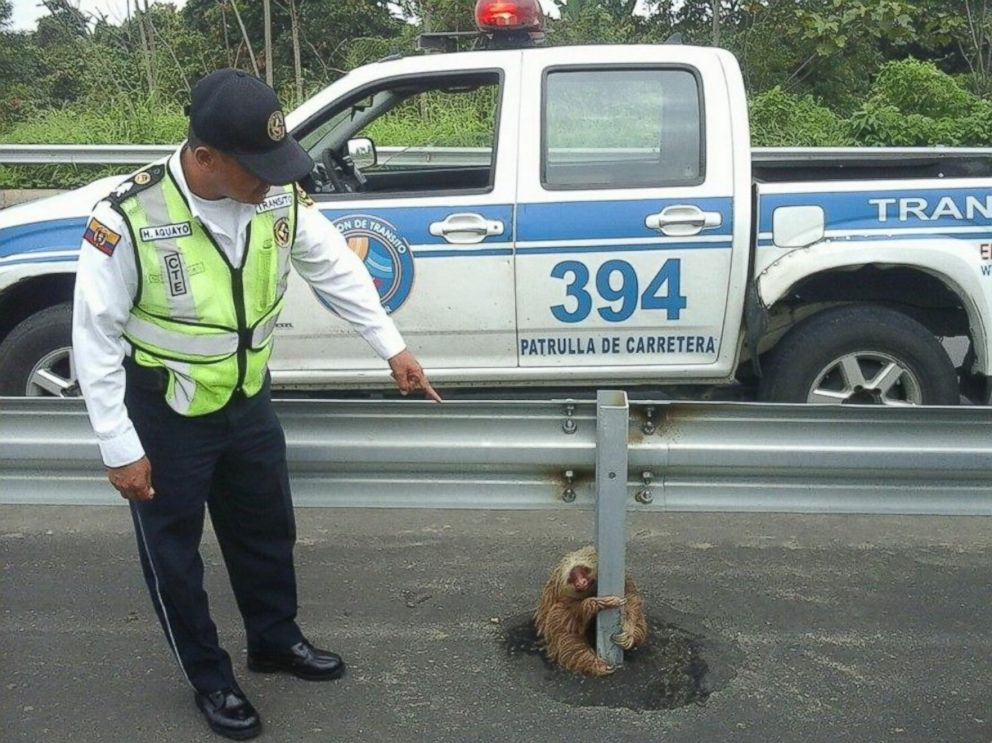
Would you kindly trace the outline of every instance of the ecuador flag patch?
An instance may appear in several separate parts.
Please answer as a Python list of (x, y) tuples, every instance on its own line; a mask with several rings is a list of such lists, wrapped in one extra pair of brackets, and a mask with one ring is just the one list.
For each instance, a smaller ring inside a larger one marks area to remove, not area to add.
[(121, 237), (119, 234), (108, 228), (95, 218), (91, 218), (88, 223), (84, 235), (83, 239), (105, 254), (111, 257)]

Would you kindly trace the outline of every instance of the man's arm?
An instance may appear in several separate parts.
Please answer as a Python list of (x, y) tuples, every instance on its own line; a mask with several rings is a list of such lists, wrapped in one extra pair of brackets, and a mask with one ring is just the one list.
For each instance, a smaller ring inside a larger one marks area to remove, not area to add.
[(294, 267), (320, 296), (328, 304), (343, 318), (351, 323), (380, 356), (389, 363), (392, 375), (403, 395), (420, 389), (433, 400), (440, 402), (441, 398), (430, 384), (423, 369), (413, 354), (408, 349), (395, 325), (382, 306), (370, 275), (358, 257), (348, 246), (340, 232), (313, 206), (299, 203), (296, 241), (294, 245), (292, 257)]
[(150, 468), (142, 446), (124, 405), (125, 374), (122, 363), (124, 355), (123, 328), (128, 318), (137, 285), (137, 276), (130, 239), (122, 218), (102, 201), (91, 215), (82, 243), (77, 268), (73, 313), (73, 349), (75, 369), (86, 403), (91, 423), (97, 436), (103, 461), (108, 469), (108, 478), (126, 499), (145, 500), (153, 496), (150, 479)]

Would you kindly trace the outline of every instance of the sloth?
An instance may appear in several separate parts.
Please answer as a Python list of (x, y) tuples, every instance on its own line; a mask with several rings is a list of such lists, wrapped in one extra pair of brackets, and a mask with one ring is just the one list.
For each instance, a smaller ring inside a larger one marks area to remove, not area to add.
[(549, 659), (567, 670), (584, 675), (600, 677), (608, 675), (616, 670), (594, 651), (594, 631), (589, 631), (592, 621), (600, 610), (620, 607), (622, 611), (621, 630), (612, 640), (627, 651), (643, 644), (647, 638), (648, 630), (642, 598), (629, 574), (625, 580), (624, 597), (612, 596), (597, 597), (597, 555), (594, 547), (590, 545), (566, 555), (553, 570), (543, 590), (540, 604), (534, 616), (535, 627)]

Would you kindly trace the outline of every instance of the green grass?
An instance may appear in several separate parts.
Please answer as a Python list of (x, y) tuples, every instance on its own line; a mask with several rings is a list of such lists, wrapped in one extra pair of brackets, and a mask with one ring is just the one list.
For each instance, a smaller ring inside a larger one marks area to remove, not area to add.
[(426, 146), (449, 147), (490, 147), (494, 144), (497, 92), (495, 85), (464, 93), (450, 93), (434, 91), (418, 95), (380, 117), (364, 130), (361, 134), (370, 138), (380, 147), (417, 147)]
[[(79, 105), (39, 112), (37, 116), (15, 125), (0, 135), (0, 142), (10, 144), (159, 144), (178, 143), (186, 136), (187, 120), (180, 106), (172, 104), (158, 106), (149, 101), (135, 101), (120, 97), (102, 101), (99, 106)], [(92, 166), (52, 165), (48, 166), (0, 166), (0, 188), (74, 188), (104, 176), (127, 173), (133, 170), (134, 166)]]

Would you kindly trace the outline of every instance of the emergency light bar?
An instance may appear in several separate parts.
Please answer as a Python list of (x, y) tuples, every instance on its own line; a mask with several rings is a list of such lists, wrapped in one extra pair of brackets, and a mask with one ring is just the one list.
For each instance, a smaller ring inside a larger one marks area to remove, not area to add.
[(478, 32), (439, 32), (421, 34), (418, 38), (418, 48), (425, 51), (455, 52), (463, 42), (474, 42), (474, 48), (507, 49), (533, 46), (544, 42), (543, 23), (544, 17), (538, 0), (476, 0), (475, 15)]
[(541, 31), (543, 24), (543, 15), (538, 0), (477, 0), (475, 11), (476, 24), (481, 31), (488, 33), (495, 33), (511, 31), (529, 32), (534, 31)]

